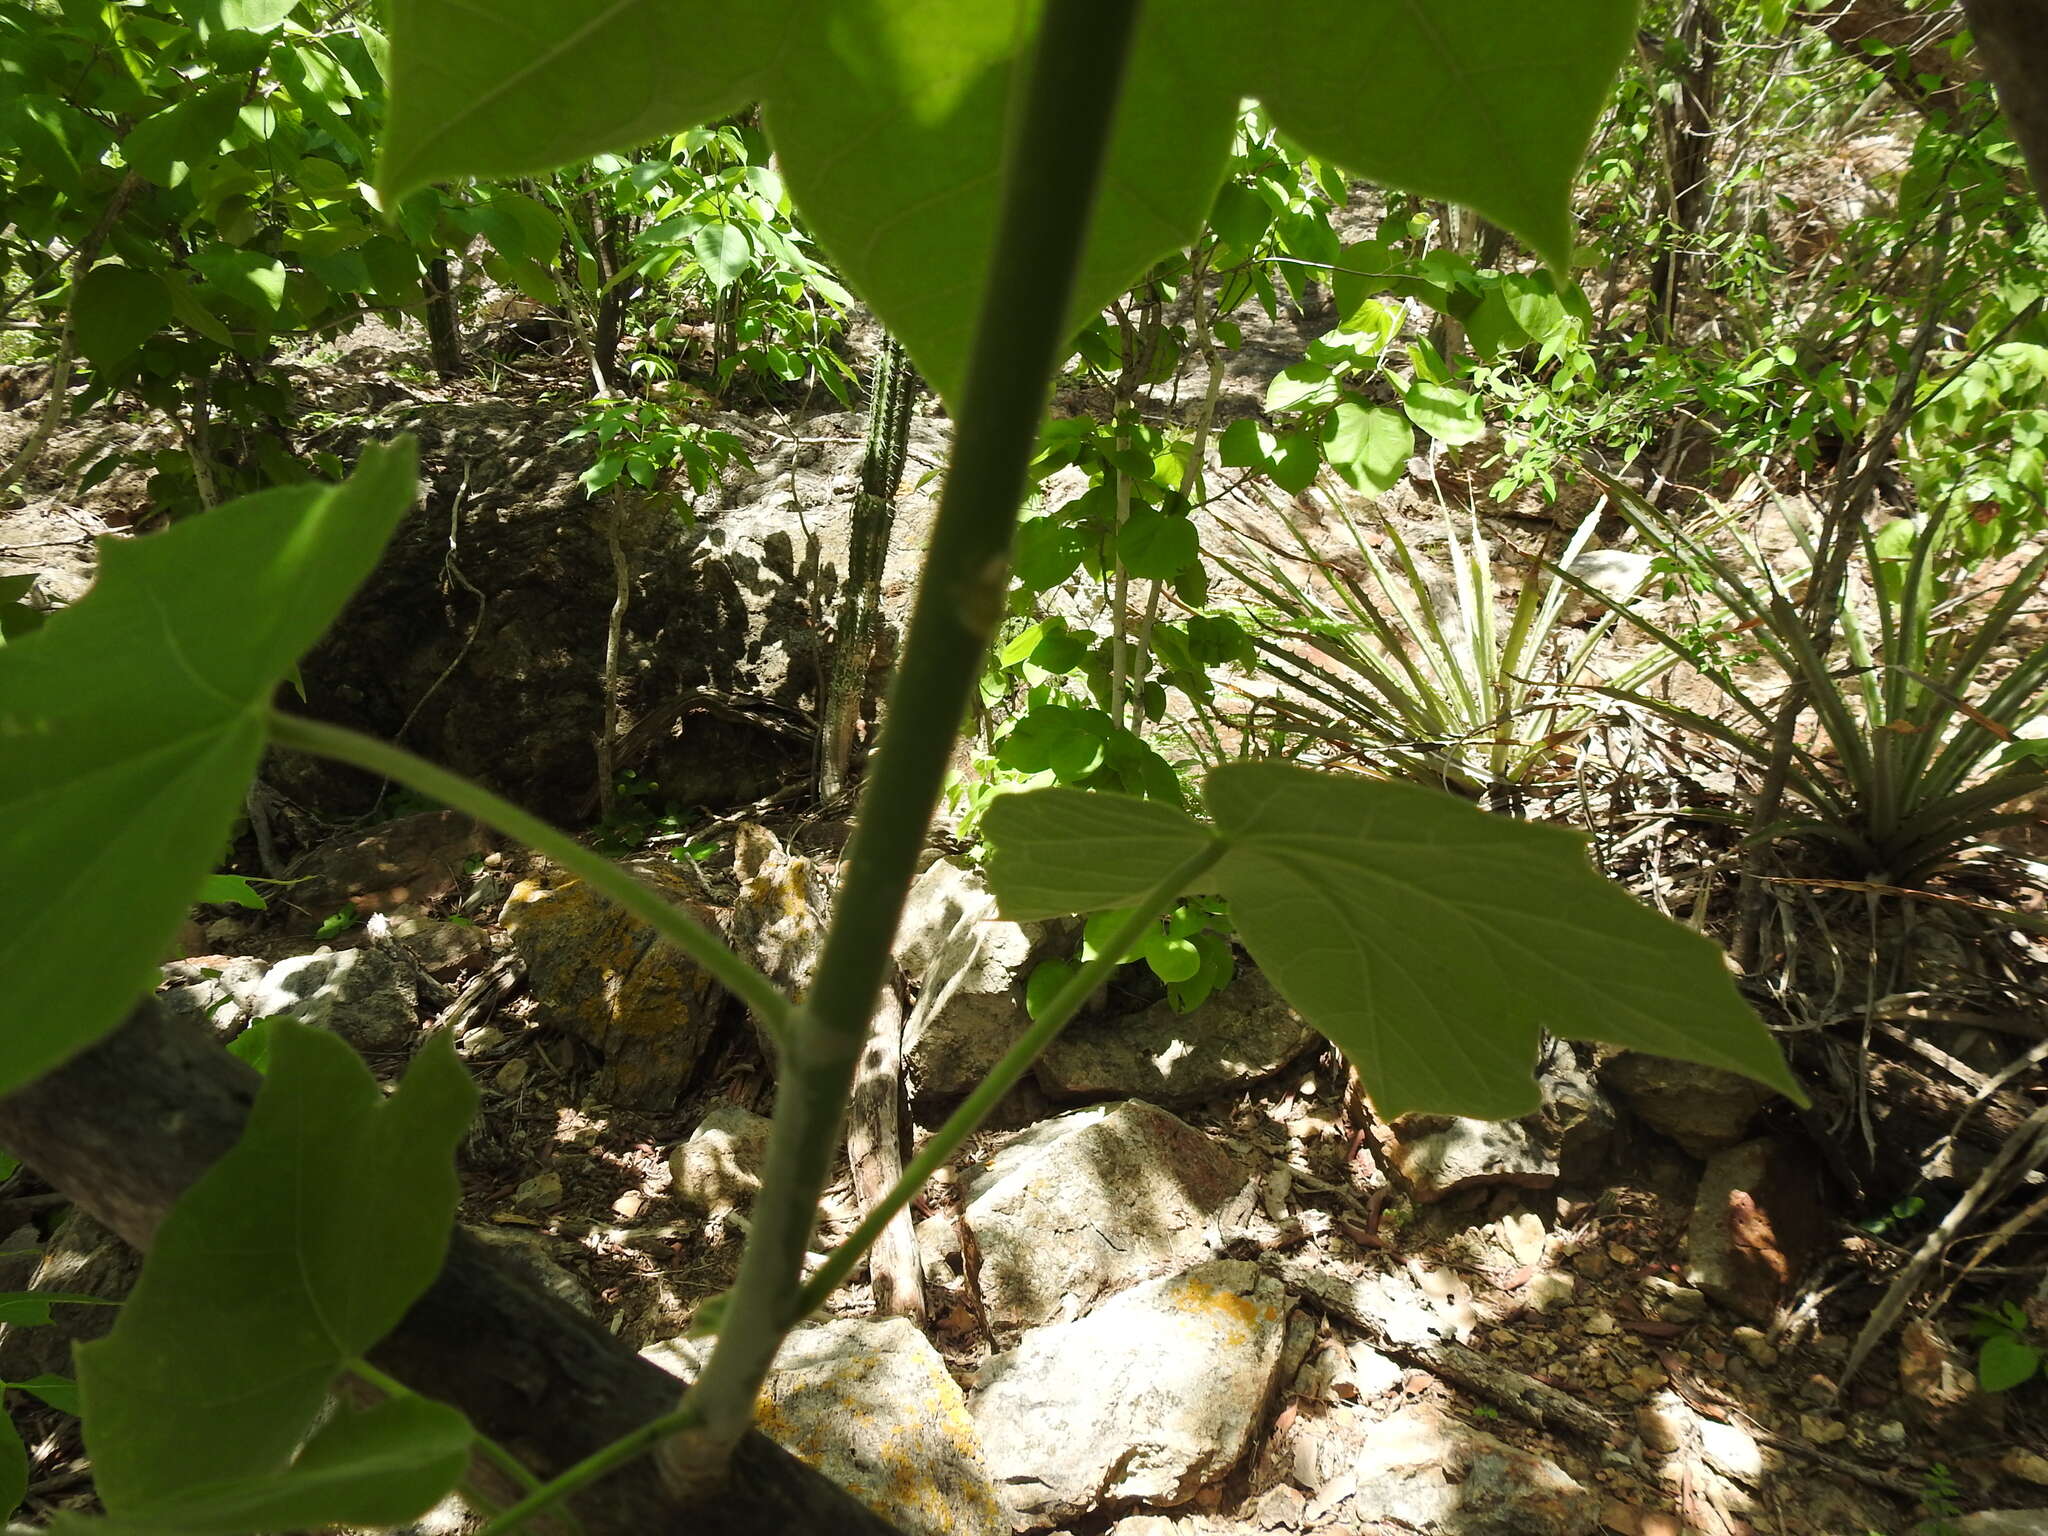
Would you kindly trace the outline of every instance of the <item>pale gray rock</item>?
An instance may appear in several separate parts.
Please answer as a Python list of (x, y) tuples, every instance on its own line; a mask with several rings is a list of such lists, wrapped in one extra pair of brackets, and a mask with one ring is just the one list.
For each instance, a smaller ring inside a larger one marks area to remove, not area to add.
[(253, 1017), (290, 1016), (303, 1023), (328, 1029), (362, 1050), (386, 1050), (407, 1047), (419, 1033), (417, 986), (414, 976), (381, 948), (337, 950), (324, 946), (313, 953), (290, 957), (269, 968), (247, 1003)]
[(955, 1101), (973, 1089), (1031, 1023), (1024, 1002), (1025, 984), (1051, 926), (1044, 923), (1013, 923), (1002, 919), (979, 871), (956, 860), (939, 860), (929, 867), (914, 889), (910, 913), (899, 930), (898, 953), (909, 972), (922, 977), (922, 988), (903, 1029), (903, 1056), (913, 1108)]
[(1547, 1045), (1536, 1074), (1543, 1105), (1536, 1113), (1513, 1121), (1490, 1121), (1444, 1115), (1413, 1114), (1400, 1117), (1390, 1125), (1374, 1122), (1374, 1134), (1388, 1163), (1419, 1203), (1433, 1203), (1471, 1189), (1504, 1186), (1537, 1190), (1551, 1188), (1562, 1178), (1583, 1182), (1598, 1179), (1612, 1159), (1619, 1119), (1580, 1048), (1557, 1040)]
[(1931, 1521), (1915, 1527), (1915, 1536), (2048, 1536), (2048, 1509), (1985, 1511), (1944, 1521)]
[[(979, 1285), (990, 1316), (1001, 1327), (1027, 1327), (1078, 1314), (1109, 1294), (1212, 1256), (1212, 1227), (1220, 1240), (1241, 1228), (1256, 1204), (1256, 1171), (1249, 1160), (1158, 1106), (1135, 1100), (1078, 1111), (1041, 1122), (1012, 1140), (986, 1165), (962, 1170), (966, 1218), (980, 1249)], [(950, 1215), (921, 1224), (920, 1241), (927, 1253), (958, 1253), (958, 1237)]]
[[(996, 1536), (1010, 1528), (962, 1394), (934, 1348), (906, 1318), (848, 1319), (799, 1327), (784, 1341), (757, 1407), (756, 1425), (772, 1438), (870, 1506), (884, 1511), (909, 1536)], [(710, 1340), (680, 1338), (642, 1350), (644, 1357), (686, 1380), (693, 1379), (709, 1352)]]
[(989, 1359), (978, 1380), (972, 1408), (993, 1475), (1019, 1532), (1061, 1524), (1098, 1507), (1134, 1503), (1175, 1506), (1227, 1474), (1247, 1450), (1276, 1385), (1289, 1305), (1283, 1286), (1250, 1263), (1220, 1260), (1138, 1287), (1105, 1303), (1078, 1321), (1031, 1330), (1014, 1350)]
[(1366, 1434), (1353, 1472), (1356, 1488), (1347, 1511), (1354, 1528), (1412, 1530), (1438, 1536), (1590, 1536), (1600, 1528), (1599, 1498), (1552, 1462), (1480, 1432), (1433, 1405), (1419, 1403), (1405, 1407)]
[(202, 1025), (223, 1038), (233, 1038), (258, 1016), (252, 1008), (268, 968), (265, 961), (251, 956), (206, 955), (175, 961), (162, 967), (164, 987), (156, 1001), (173, 1017)]
[(1601, 1080), (1641, 1122), (1671, 1139), (1690, 1155), (1703, 1159), (1743, 1141), (1758, 1112), (1774, 1095), (1770, 1088), (1751, 1079), (1713, 1067), (1624, 1050), (1606, 1059), (1600, 1069)]
[(1573, 557), (1566, 568), (1581, 581), (1597, 591), (1602, 602), (1580, 593), (1566, 605), (1575, 616), (1591, 616), (1610, 608), (1631, 607), (1650, 579), (1654, 557), (1647, 552), (1605, 549), (1588, 549)]
[(765, 1160), (770, 1121), (729, 1101), (710, 1109), (689, 1138), (672, 1151), (668, 1160), (672, 1176), (671, 1194), (684, 1205), (707, 1212), (736, 1209), (749, 1205), (760, 1187), (760, 1170)]
[(1130, 1096), (1170, 1103), (1200, 1099), (1277, 1073), (1322, 1039), (1318, 1032), (1300, 1018), (1257, 969), (1242, 963), (1232, 983), (1187, 1014), (1176, 1013), (1164, 999), (1138, 1014), (1113, 1019), (1078, 1021), (1062, 1033), (1042, 1055), (1035, 1069), (1040, 1085), (1055, 1098)]

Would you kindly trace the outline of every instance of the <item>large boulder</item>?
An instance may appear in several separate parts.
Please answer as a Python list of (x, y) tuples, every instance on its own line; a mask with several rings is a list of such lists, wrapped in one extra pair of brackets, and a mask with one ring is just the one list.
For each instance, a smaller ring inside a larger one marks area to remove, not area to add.
[[(1241, 1228), (1254, 1206), (1256, 1171), (1244, 1156), (1164, 1110), (1140, 1100), (1059, 1115), (1017, 1136), (983, 1166), (967, 1171), (962, 1185), (966, 1220), (980, 1252), (979, 1286), (991, 1319), (1000, 1326), (1029, 1327), (1084, 1310), (1104, 1296), (1211, 1256), (1211, 1229), (1224, 1236)], [(929, 1254), (958, 1253), (959, 1239), (951, 1217), (934, 1217), (920, 1229), (920, 1246)]]
[(306, 1024), (331, 1030), (360, 1049), (374, 1051), (405, 1050), (416, 1040), (420, 1025), (416, 977), (382, 946), (339, 950), (325, 946), (312, 953), (289, 957), (268, 969), (246, 1003), (253, 1018), (287, 1016)]
[(1318, 1032), (1300, 1018), (1256, 968), (1241, 964), (1233, 981), (1188, 1014), (1177, 1013), (1164, 999), (1138, 1015), (1071, 1024), (1044, 1052), (1035, 1069), (1040, 1084), (1052, 1096), (1065, 1098), (1138, 1097), (1168, 1104), (1202, 1099), (1277, 1073), (1322, 1039)]
[[(527, 970), (530, 990), (541, 1006), (541, 1019), (600, 1051), (605, 1059), (597, 1084), (600, 1098), (625, 1107), (655, 1111), (672, 1109), (734, 1005), (728, 995), (693, 959), (659, 938), (654, 929), (594, 891), (584, 882), (548, 865), (514, 888), (499, 919)], [(719, 913), (702, 902), (696, 885), (668, 860), (648, 859), (628, 862), (627, 869), (654, 891), (716, 929)]]
[[(616, 762), (679, 806), (744, 804), (810, 768), (809, 723), (841, 582), (865, 419), (855, 413), (808, 418), (800, 435), (776, 433), (741, 415), (715, 419), (743, 442), (754, 467), (734, 465), (719, 488), (693, 500), (687, 493), (592, 499), (577, 478), (593, 460), (589, 440), (565, 440), (583, 422), (581, 409), (485, 397), (409, 406), (406, 426), (420, 439), (423, 501), (402, 523), (375, 571), (302, 666), (307, 713), (401, 743), (557, 821), (587, 821), (597, 806), (595, 741), (605, 720), (604, 657), (616, 586), (609, 534), (615, 530), (633, 575), (624, 621), (619, 672), (626, 734)], [(265, 773), (300, 799), (333, 810), (366, 810), (380, 791), (375, 778), (313, 758), (275, 753)], [(904, 611), (932, 500), (906, 476), (882, 591), (885, 621)], [(946, 423), (920, 416), (913, 424), (911, 459), (932, 464), (942, 459)]]
[(1289, 1305), (1283, 1287), (1248, 1262), (1217, 1261), (1126, 1291), (1075, 1322), (1034, 1329), (1011, 1351), (989, 1359), (977, 1380), (973, 1411), (992, 1470), (1018, 1531), (1060, 1524), (1104, 1505), (1135, 1503), (1175, 1506), (1227, 1474), (1246, 1452), (1276, 1386)]
[(921, 982), (921, 989), (903, 1028), (903, 1061), (913, 1108), (921, 1113), (957, 1101), (975, 1087), (1031, 1023), (1024, 1001), (1025, 984), (1053, 925), (1002, 920), (981, 872), (962, 861), (943, 858), (929, 867), (914, 886), (904, 922), (899, 926), (896, 951), (906, 970)]
[[(913, 1536), (995, 1536), (1009, 1528), (960, 1389), (929, 1342), (904, 1318), (844, 1320), (799, 1327), (784, 1341), (756, 1409), (756, 1423), (765, 1433)], [(649, 1347), (644, 1356), (686, 1380), (694, 1378), (708, 1354), (708, 1341), (684, 1338)]]

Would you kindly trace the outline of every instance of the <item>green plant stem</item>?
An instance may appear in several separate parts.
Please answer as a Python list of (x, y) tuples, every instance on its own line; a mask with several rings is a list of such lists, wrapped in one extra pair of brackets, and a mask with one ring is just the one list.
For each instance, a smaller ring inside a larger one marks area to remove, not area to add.
[[(489, 1462), (526, 1496), (539, 1492), (543, 1485), (535, 1473), (494, 1439), (474, 1430), (477, 1453)], [(408, 1386), (359, 1357), (348, 1364), (348, 1372), (389, 1399), (416, 1395)], [(461, 1490), (464, 1497), (479, 1506), (478, 1512), (487, 1515), (495, 1513), (488, 1500), (471, 1486), (466, 1477)], [(582, 1531), (582, 1524), (571, 1513), (562, 1515), (562, 1525), (573, 1531)]]
[(925, 1143), (892, 1188), (810, 1279), (800, 1295), (801, 1316), (815, 1312), (850, 1274), (892, 1219), (952, 1156), (1111, 974), (1128, 960), (1130, 950), (1144, 934), (1226, 850), (1220, 839), (1181, 865), (1152, 889), (1092, 958), (1061, 986), (1042, 1014), (989, 1071), (959, 1107)]
[(1012, 94), (1000, 212), (947, 483), (848, 857), (848, 871), (808, 1001), (793, 1017), (754, 1221), (715, 1351), (688, 1398), (697, 1422), (659, 1449), (664, 1480), (678, 1498), (693, 1499), (714, 1485), (752, 1419), (756, 1395), (785, 1331), (797, 1320), (801, 1265), (816, 1219), (816, 1202), (840, 1145), (841, 1123), (916, 861), (941, 793), (950, 754), (1004, 606), (1010, 546), (1051, 378), (1071, 331), (1070, 300), (1105, 161), (1140, 0), (1049, 0)]
[(267, 722), (272, 743), (289, 749), (349, 763), (398, 782), (489, 825), (510, 838), (545, 855), (644, 922), (703, 966), (724, 988), (742, 1000), (781, 1048), (789, 1036), (791, 1004), (771, 982), (727, 947), (721, 939), (610, 860), (584, 846), (567, 833), (468, 780), (399, 748), (353, 731), (272, 710)]

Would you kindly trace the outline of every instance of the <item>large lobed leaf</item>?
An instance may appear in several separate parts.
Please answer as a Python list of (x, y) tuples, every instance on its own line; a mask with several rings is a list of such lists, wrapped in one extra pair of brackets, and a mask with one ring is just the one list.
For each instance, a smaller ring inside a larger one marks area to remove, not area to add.
[(390, 1525), (415, 1517), (449, 1490), (464, 1467), (471, 1435), (459, 1412), (438, 1404), (402, 1397), (361, 1413), (344, 1413), (312, 1435), (340, 1372), (389, 1332), (441, 1269), (459, 1196), (452, 1156), (478, 1098), (445, 1033), (432, 1037), (388, 1099), (349, 1045), (329, 1033), (290, 1021), (274, 1023), (271, 1064), (242, 1137), (178, 1202), (159, 1230), (142, 1275), (110, 1335), (76, 1350), (86, 1436), (98, 1490), (114, 1522), (96, 1529), (182, 1533), (239, 1532), (337, 1524)]
[(300, 486), (248, 496), (157, 536), (102, 543), (99, 582), (82, 601), (0, 650), (0, 925), (0, 974), (6, 977), (9, 1013), (0, 1037), (0, 1093), (35, 1078), (111, 1029), (155, 979), (153, 970), (205, 875), (212, 871), (263, 747), (265, 714), (278, 685), (368, 573), (415, 492), (410, 442), (367, 451), (354, 477), (339, 487)]
[[(1034, 0), (765, 0), (736, 7), (703, 0), (393, 0), (391, 112), (378, 181), (386, 207), (428, 181), (523, 174), (704, 122), (759, 99), (795, 201), (842, 272), (955, 405), (992, 240), (1010, 73), (1038, 13)], [(1385, 184), (1474, 206), (1560, 265), (1570, 252), (1565, 196), (1634, 25), (1635, 0), (1354, 0), (1338, 7), (1301, 0), (1156, 0), (1145, 11), (1074, 310), (1077, 329), (1154, 260), (1193, 239), (1215, 200), (1241, 98), (1255, 97), (1310, 151)]]
[(1798, 1090), (1769, 1035), (1735, 990), (1715, 944), (1645, 908), (1593, 870), (1576, 833), (1488, 815), (1441, 792), (1277, 764), (1226, 765), (1210, 775), (1204, 796), (1216, 826), (1209, 834), (1172, 807), (1062, 788), (1001, 798), (983, 822), (993, 849), (988, 874), (1005, 916), (1018, 920), (1134, 905), (1209, 836), (1223, 852), (1199, 888), (1228, 896), (1239, 937), (1287, 1000), (1351, 1058), (1382, 1115), (1421, 1111), (1503, 1119), (1538, 1107), (1532, 1074), (1541, 1032), (1603, 1041), (1743, 1072), (1797, 1097)]

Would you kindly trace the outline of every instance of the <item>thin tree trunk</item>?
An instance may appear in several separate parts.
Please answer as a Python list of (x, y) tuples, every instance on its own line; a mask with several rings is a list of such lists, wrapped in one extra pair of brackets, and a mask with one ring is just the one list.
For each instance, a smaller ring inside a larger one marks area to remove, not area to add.
[(921, 385), (915, 370), (898, 343), (886, 337), (874, 368), (866, 446), (850, 526), (846, 573), (836, 627), (836, 639), (826, 699), (822, 701), (819, 785), (825, 799), (835, 799), (846, 788), (855, 732), (869, 697), (868, 683), (879, 625), (881, 586), (894, 524), (896, 491), (906, 462), (911, 415)]
[(68, 414), (70, 377), (75, 359), (76, 289), (93, 265), (108, 234), (144, 183), (137, 172), (130, 171), (119, 185), (98, 222), (72, 256), (70, 277), (71, 297), (67, 299), (56, 351), (52, 359), (44, 404), (35, 425), (15, 453), (0, 469), (0, 496), (4, 496), (35, 461)]
[(425, 317), (432, 363), (438, 377), (444, 381), (459, 377), (466, 371), (449, 262), (445, 256), (438, 256), (428, 261), (422, 282), (425, 298)]
[[(440, 1277), (369, 1356), (374, 1365), (423, 1395), (450, 1403), (544, 1478), (559, 1474), (592, 1452), (674, 1408), (677, 1383), (599, 1325), (541, 1290), (491, 1247), (458, 1228)], [(125, 1241), (146, 1250), (176, 1199), (237, 1141), (261, 1079), (195, 1025), (170, 1019), (146, 998), (118, 1031), (36, 1082), (0, 1099), (0, 1143)], [(894, 1526), (754, 1431), (743, 1439), (725, 1488), (693, 1509), (680, 1509), (663, 1490), (651, 1458), (642, 1457), (590, 1486), (572, 1502), (589, 1536), (783, 1536), (808, 1531), (894, 1536)]]
[(1676, 99), (1658, 110), (1667, 176), (1665, 226), (1650, 276), (1654, 307), (1651, 319), (1653, 335), (1667, 342), (1676, 335), (1683, 299), (1698, 263), (1696, 246), (1702, 216), (1709, 203), (1709, 175), (1715, 128), (1716, 87), (1720, 29), (1707, 0), (1688, 0), (1679, 14), (1670, 42), (1663, 48), (1661, 60), (1677, 85)]
[(2048, 213), (2048, 9), (2038, 0), (1963, 0), (1979, 53), (1993, 80), (2001, 108), (2027, 160), (2037, 199)]
[[(860, 1061), (849, 1107), (848, 1148), (854, 1193), (865, 1217), (899, 1181), (903, 1172), (901, 1111), (901, 1036), (905, 1017), (902, 999), (893, 985), (885, 986), (878, 1003), (869, 1044)], [(875, 1307), (878, 1313), (906, 1317), (922, 1328), (926, 1319), (922, 1264), (910, 1211), (900, 1209), (867, 1254)]]

